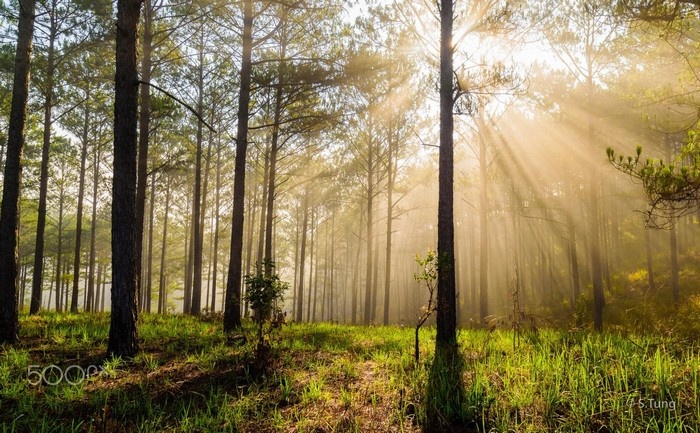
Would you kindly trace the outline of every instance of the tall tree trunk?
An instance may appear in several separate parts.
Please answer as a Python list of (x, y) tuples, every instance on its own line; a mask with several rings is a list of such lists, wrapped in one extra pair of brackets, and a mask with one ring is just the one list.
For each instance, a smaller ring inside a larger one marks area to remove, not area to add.
[(480, 181), (479, 185), (480, 203), (479, 215), (480, 219), (480, 268), (479, 275), (480, 279), (479, 302), (479, 317), (481, 324), (489, 314), (488, 305), (489, 246), (488, 233), (488, 179), (487, 146), (485, 134), (486, 130), (485, 124), (483, 118), (479, 118), (479, 165)]
[(252, 37), (253, 13), (252, 0), (244, 0), (244, 22), (242, 49), (242, 59), (237, 126), (234, 183), (234, 191), (232, 217), (230, 260), (226, 292), (226, 305), (224, 319), (224, 332), (230, 332), (241, 326), (241, 315), (240, 308), (242, 252), (244, 213), (245, 177), (249, 110), (252, 62)]
[(351, 322), (353, 325), (357, 324), (358, 296), (359, 292), (358, 282), (359, 278), (360, 266), (360, 259), (362, 236), (362, 224), (359, 225), (359, 231), (357, 245), (355, 260), (353, 271), (352, 290), (351, 320)]
[(256, 261), (256, 273), (260, 274), (264, 273), (262, 268), (264, 256), (266, 229), (265, 231), (266, 221), (267, 204), (269, 200), (268, 193), (268, 188), (270, 165), (270, 152), (271, 146), (270, 142), (266, 142), (264, 153), (264, 167), (262, 189), (262, 199), (260, 209), (260, 218), (258, 228), (258, 241)]
[(438, 234), (438, 268), (437, 319), (436, 352), (451, 353), (457, 346), (456, 335), (455, 274), (454, 249), (453, 188), (454, 167), (453, 130), (453, 57), (452, 32), (454, 8), (452, 0), (441, 0), (440, 16), (441, 20), (440, 85), (440, 140), (439, 163)]
[(55, 41), (57, 36), (56, 1), (53, 0), (49, 12), (50, 22), (46, 72), (46, 93), (44, 101), (44, 122), (40, 179), (40, 185), (34, 263), (32, 285), (32, 294), (30, 306), (30, 314), (35, 314), (40, 310), (43, 287), (43, 283), (44, 237), (46, 218), (49, 160), (51, 139), (53, 98), (53, 91), (55, 67)]
[(0, 343), (17, 343), (19, 336), (17, 288), (18, 262), (19, 205), (22, 166), (21, 162), (25, 140), (25, 131), (27, 106), (35, 12), (35, 0), (20, 0), (20, 5), (16, 53), (14, 63), (14, 72), (12, 98), (8, 132), (7, 157), (5, 163), (3, 183), (3, 193), (0, 214)]
[(368, 149), (368, 164), (367, 168), (368, 174), (367, 183), (367, 228), (366, 226), (367, 234), (366, 274), (365, 283), (365, 303), (363, 325), (369, 325), (371, 320), (372, 294), (373, 289), (371, 280), (372, 276), (373, 227), (373, 207), (374, 185), (374, 156), (372, 119), (371, 116), (369, 120)]
[(386, 235), (386, 247), (384, 293), (383, 323), (385, 326), (389, 324), (390, 301), (391, 279), (392, 238), (393, 211), (394, 207), (393, 198), (393, 192), (395, 176), (393, 150), (393, 143), (390, 131), (388, 144), (387, 181), (387, 212)]
[(136, 290), (138, 268), (136, 251), (137, 241), (136, 224), (137, 140), (138, 90), (136, 83), (138, 78), (136, 56), (137, 31), (140, 12), (141, 0), (117, 0), (116, 62), (114, 116), (114, 156), (112, 222), (112, 264), (111, 319), (107, 352), (110, 357), (132, 358), (138, 350)]
[[(90, 269), (88, 279), (88, 304), (85, 309), (88, 311), (97, 311), (97, 301), (95, 298), (95, 276), (96, 244), (97, 214), (98, 185), (99, 177), (100, 150), (99, 145), (95, 142), (93, 152), (93, 181), (92, 200), (91, 223), (90, 246), (90, 253), (89, 257)], [(97, 279), (99, 285), (99, 276)]]
[(311, 209), (311, 225), (310, 230), (311, 234), (310, 245), (309, 270), (309, 274), (308, 287), (309, 294), (307, 300), (307, 322), (311, 322), (312, 318), (311, 314), (312, 312), (311, 308), (312, 298), (315, 304), (315, 291), (312, 297), (314, 262), (315, 236), (315, 209)]
[(65, 186), (62, 180), (59, 185), (59, 211), (57, 233), (58, 238), (57, 241), (57, 251), (56, 274), (56, 292), (55, 296), (56, 304), (56, 311), (58, 312), (62, 311), (63, 307), (62, 302), (63, 298), (62, 293), (62, 267), (61, 269), (62, 261), (62, 255), (63, 245), (62, 247), (63, 233), (64, 205), (65, 197)]
[[(201, 315), (202, 276), (203, 260), (203, 222), (202, 215), (203, 213), (201, 204), (202, 200), (202, 159), (203, 125), (200, 119), (197, 124), (196, 147), (195, 182), (193, 201), (193, 222), (194, 256), (194, 271), (193, 279), (191, 313), (193, 315)], [(197, 109), (200, 114), (203, 110), (204, 76), (203, 77), (204, 47), (204, 38), (203, 31), (200, 31), (198, 75), (198, 100)]]
[(217, 137), (217, 149), (216, 170), (215, 193), (215, 204), (214, 215), (215, 219), (214, 226), (214, 232), (213, 261), (212, 290), (211, 305), (210, 309), (213, 314), (216, 310), (216, 293), (217, 287), (219, 239), (220, 205), (221, 173), (221, 147)]
[(266, 219), (265, 250), (265, 257), (266, 261), (265, 272), (265, 276), (271, 276), (272, 270), (271, 264), (274, 259), (272, 244), (272, 232), (274, 216), (274, 207), (277, 165), (278, 153), (280, 144), (279, 141), (280, 125), (282, 110), (282, 92), (285, 85), (285, 65), (287, 34), (286, 19), (282, 18), (281, 26), (280, 61), (278, 65), (278, 82), (275, 91), (275, 99), (270, 154), (270, 163), (268, 179), (268, 185)]
[[(136, 219), (135, 223), (136, 229), (136, 288), (140, 310), (144, 311), (142, 288), (142, 263), (145, 209), (147, 182), (148, 153), (150, 134), (150, 102), (151, 98), (149, 85), (143, 84), (140, 87), (140, 103), (139, 120), (137, 180), (136, 201)], [(147, 83), (151, 81), (152, 63), (152, 44), (153, 40), (152, 27), (153, 10), (151, 0), (142, 0), (144, 4), (143, 23), (143, 31), (141, 69), (141, 80)]]
[(145, 311), (151, 313), (152, 290), (153, 252), (153, 245), (155, 209), (155, 178), (152, 178), (151, 181), (149, 215), (148, 247), (147, 267), (146, 278), (146, 288), (144, 297)]
[(307, 188), (304, 193), (303, 208), (304, 213), (302, 226), (301, 247), (299, 266), (299, 278), (296, 303), (296, 315), (295, 320), (297, 323), (301, 323), (303, 318), (302, 312), (303, 306), (304, 279), (304, 273), (306, 253), (306, 247), (308, 224), (309, 191)]
[(168, 222), (170, 209), (171, 191), (171, 186), (172, 178), (170, 174), (167, 174), (166, 189), (165, 207), (163, 223), (163, 232), (161, 246), (161, 255), (159, 275), (159, 300), (158, 313), (163, 314), (167, 312), (166, 295), (167, 291), (166, 282), (166, 276), (165, 272), (166, 266), (166, 252), (167, 242)]
[[(85, 191), (85, 185), (86, 167), (88, 151), (90, 111), (89, 112), (90, 84), (87, 84), (85, 109), (83, 123), (81, 157), (80, 167), (79, 184), (76, 223), (76, 231), (74, 248), (73, 277), (71, 308), (71, 312), (77, 312), (78, 308), (78, 288), (80, 272), (80, 266), (82, 235), (83, 209), (83, 202)], [(89, 311), (86, 298), (84, 309)]]

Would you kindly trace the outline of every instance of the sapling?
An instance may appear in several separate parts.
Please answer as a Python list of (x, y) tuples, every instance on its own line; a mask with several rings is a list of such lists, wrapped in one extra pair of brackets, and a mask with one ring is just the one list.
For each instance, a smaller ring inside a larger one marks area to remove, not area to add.
[(274, 326), (272, 319), (279, 317), (280, 310), (278, 304), (283, 298), (283, 292), (288, 289), (288, 283), (281, 281), (278, 274), (274, 272), (275, 265), (273, 261), (269, 260), (265, 260), (263, 264), (263, 269), (270, 269), (270, 272), (261, 272), (251, 275), (245, 275), (245, 282), (246, 288), (245, 297), (245, 301), (248, 302), (254, 313), (253, 320), (258, 326), (256, 352), (256, 357), (259, 362), (264, 362), (270, 346), (269, 336)]
[(427, 305), (422, 306), (415, 329), (415, 361), (417, 365), (419, 361), (419, 331), (422, 326), (437, 308), (437, 303), (435, 297), (437, 277), (437, 256), (435, 251), (431, 248), (429, 248), (424, 259), (416, 254), (415, 260), (420, 268), (420, 272), (414, 273), (414, 279), (420, 284), (425, 284), (429, 292), (429, 297)]

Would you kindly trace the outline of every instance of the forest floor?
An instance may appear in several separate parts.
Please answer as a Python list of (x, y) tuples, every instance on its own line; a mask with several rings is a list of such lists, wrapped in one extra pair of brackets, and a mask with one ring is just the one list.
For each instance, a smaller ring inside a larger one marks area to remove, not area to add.
[[(109, 317), (105, 314), (44, 314), (21, 317), (21, 343), (15, 347), (0, 347), (0, 431), (5, 432), (147, 432), (151, 431), (204, 432), (420, 432), (425, 419), (426, 392), (434, 343), (434, 329), (421, 330), (421, 362), (416, 366), (413, 357), (413, 328), (363, 327), (328, 324), (285, 324), (274, 336), (274, 349), (269, 368), (263, 373), (252, 360), (254, 330), (246, 328), (247, 342), (234, 342), (224, 338), (219, 318), (143, 315), (140, 320), (140, 353), (133, 361), (103, 361), (108, 333)], [(458, 336), (463, 363), (462, 431), (505, 432), (700, 432), (700, 342), (667, 337), (606, 334), (548, 329), (524, 333), (516, 343), (512, 331), (462, 330)]]

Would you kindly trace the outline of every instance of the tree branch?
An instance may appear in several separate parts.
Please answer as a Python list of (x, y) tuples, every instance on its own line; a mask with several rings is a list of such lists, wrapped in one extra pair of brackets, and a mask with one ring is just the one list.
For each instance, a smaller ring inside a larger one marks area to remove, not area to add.
[(140, 84), (147, 85), (158, 90), (177, 102), (189, 110), (193, 114), (197, 117), (199, 121), (214, 133), (218, 133), (213, 127), (209, 125), (197, 111), (189, 105), (164, 89), (152, 83), (140, 80), (136, 80), (136, 83)]

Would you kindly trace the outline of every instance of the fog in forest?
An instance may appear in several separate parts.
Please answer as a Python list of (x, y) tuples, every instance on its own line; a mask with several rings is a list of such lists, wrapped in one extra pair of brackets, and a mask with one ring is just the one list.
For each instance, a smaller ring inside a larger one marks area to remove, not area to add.
[[(455, 252), (458, 321), (461, 326), (496, 325), (517, 310), (545, 325), (587, 325), (593, 322), (595, 290), (603, 297), (605, 326), (653, 326), (650, 321), (700, 305), (698, 287), (700, 219), (695, 194), (664, 201), (663, 188), (638, 169), (651, 157), (690, 184), (697, 184), (698, 76), (697, 17), (673, 21), (645, 20), (608, 2), (505, 2), (490, 0), (461, 5), (454, 22), (455, 156), (454, 172)], [(256, 274), (265, 259), (272, 259), (281, 279), (289, 284), (282, 308), (290, 321), (413, 325), (429, 294), (415, 279), (416, 258), (437, 247), (439, 26), (432, 2), (319, 2), (254, 2), (252, 81), (246, 169), (242, 275)], [(200, 313), (222, 312), (228, 271), (241, 51), (242, 9), (236, 1), (145, 2), (139, 36), (138, 59), (141, 83), (140, 139), (147, 134), (139, 310), (161, 313), (191, 312), (194, 292)], [(40, 309), (109, 311), (114, 48), (111, 3), (77, 4), (39, 1), (20, 206), (19, 292), (21, 308), (29, 308), (33, 285), (38, 284)], [(7, 132), (16, 29), (12, 2), (1, 21), (0, 80), (0, 131)], [(0, 158), (6, 157), (6, 136), (2, 136)]]

